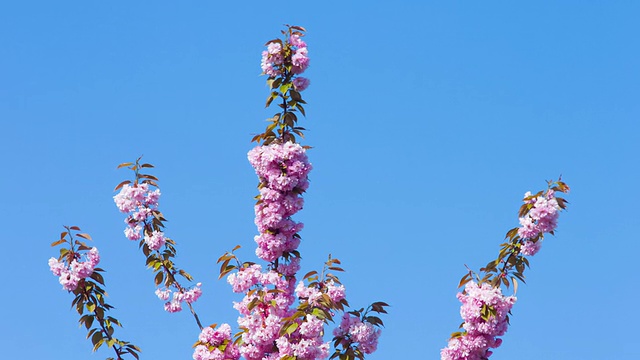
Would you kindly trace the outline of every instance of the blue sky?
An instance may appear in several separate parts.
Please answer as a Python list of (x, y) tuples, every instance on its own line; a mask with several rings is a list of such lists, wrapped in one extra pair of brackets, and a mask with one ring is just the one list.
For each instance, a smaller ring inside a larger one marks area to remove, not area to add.
[(65, 225), (77, 225), (90, 234), (100, 251), (113, 313), (125, 326), (118, 335), (142, 347), (142, 359), (189, 359), (199, 331), (188, 313), (165, 314), (137, 245), (123, 238), (124, 221), (112, 200), (114, 186), (131, 175), (115, 166), (143, 154), (161, 180), (161, 209), (169, 221), (166, 233), (178, 242), (178, 263), (203, 283), (204, 294), (196, 307), (204, 323), (236, 322), (232, 302), (239, 299), (224, 281), (217, 281), (216, 258), (239, 243), (243, 259), (254, 260), (253, 198), (257, 181), (246, 159), (252, 135), (261, 131), (273, 111), (262, 108), (268, 92), (258, 66), (264, 42), (278, 35), (285, 22), (308, 28), (311, 87), (305, 91), (308, 153), (314, 165), (305, 208), (297, 218), (305, 223), (302, 246), (303, 271), (320, 268), (328, 253), (342, 260), (349, 302), (358, 307), (380, 299), (392, 305), (378, 350), (370, 359), (435, 359), (460, 321), (455, 288), (467, 265), (476, 269), (495, 257), (506, 230), (517, 225), (517, 210), (525, 190), (537, 191), (560, 175), (572, 188), (568, 212), (562, 215), (556, 236), (547, 238), (520, 288), (509, 331), (491, 359), (592, 359), (639, 358), (640, 351), (628, 335), (640, 318), (632, 306), (639, 295), (637, 274), (640, 130), (640, 51), (637, 45), (639, 4), (629, 1), (578, 1), (522, 3), (326, 1), (321, 5), (213, 2), (57, 2), (33, 1), (0, 4), (0, 158), (4, 171), (0, 181), (4, 201), (0, 209), (6, 294), (0, 298), (0, 347), (5, 358), (23, 358), (25, 351), (42, 359), (100, 359), (111, 355), (106, 350), (93, 354), (66, 295), (45, 262), (58, 251), (49, 247)]

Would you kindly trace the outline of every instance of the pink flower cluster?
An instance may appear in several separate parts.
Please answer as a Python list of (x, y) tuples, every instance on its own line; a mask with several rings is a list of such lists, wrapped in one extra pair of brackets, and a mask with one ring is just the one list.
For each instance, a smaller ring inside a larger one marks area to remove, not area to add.
[[(303, 201), (301, 195), (309, 186), (307, 177), (311, 167), (304, 150), (299, 144), (288, 142), (284, 144), (273, 143), (267, 146), (259, 146), (249, 152), (248, 157), (260, 180), (260, 200), (255, 207), (256, 217), (255, 221), (260, 233), (255, 239), (258, 245), (256, 253), (260, 258), (271, 263), (266, 270), (259, 264), (246, 263), (226, 278), (235, 293), (245, 293), (244, 298), (233, 305), (239, 312), (238, 325), (243, 331), (238, 349), (239, 355), (248, 360), (280, 359), (287, 356), (303, 360), (323, 359), (328, 357), (330, 344), (323, 341), (324, 321), (311, 313), (290, 323), (286, 319), (293, 315), (296, 309), (291, 307), (297, 299), (314, 307), (321, 307), (319, 301), (325, 293), (336, 303), (344, 298), (344, 286), (328, 281), (317, 287), (305, 287), (302, 282), (296, 286), (296, 274), (300, 268), (300, 257), (283, 256), (296, 250), (300, 242), (297, 232), (302, 229), (302, 224), (291, 221), (291, 216), (302, 209)], [(207, 354), (214, 351), (212, 346), (197, 347), (193, 359), (208, 359)], [(281, 333), (286, 323), (288, 327), (286, 332)]]
[(301, 39), (299, 35), (290, 35), (289, 44), (293, 47), (292, 64), (292, 72), (295, 74), (301, 74), (308, 68), (309, 64), (308, 51), (307, 44)]
[(319, 290), (317, 287), (308, 287), (304, 285), (304, 282), (300, 281), (295, 290), (296, 296), (314, 307), (323, 307), (318, 302), (325, 294), (329, 296), (330, 300), (336, 304), (345, 298), (345, 289), (343, 285), (336, 285), (332, 279), (325, 282)]
[(313, 315), (307, 314), (303, 322), (298, 322), (298, 328), (289, 336), (283, 336), (278, 338), (276, 342), (279, 352), (277, 357), (273, 359), (280, 359), (284, 356), (294, 357), (296, 359), (307, 360), (326, 359), (329, 354), (330, 343), (324, 343), (322, 338), (324, 327), (324, 321)]
[(519, 219), (521, 227), (518, 230), (518, 234), (523, 241), (521, 249), (521, 253), (526, 256), (533, 256), (541, 249), (542, 237), (543, 233), (553, 232), (557, 226), (557, 222), (559, 215), (560, 207), (555, 197), (555, 192), (549, 189), (545, 195), (532, 198), (530, 192), (526, 192), (524, 202), (533, 206), (527, 215)]
[[(177, 291), (171, 291), (171, 289), (166, 288), (162, 290), (159, 287), (155, 292), (159, 299), (167, 302), (164, 306), (166, 312), (173, 313), (178, 312), (182, 310), (182, 302), (186, 302), (190, 304), (195, 302), (202, 294), (201, 283), (197, 283), (192, 289), (186, 290), (181, 288)], [(169, 301), (169, 297), (171, 300)]]
[[(507, 316), (516, 300), (514, 296), (505, 297), (502, 293), (500, 288), (495, 288), (486, 282), (479, 286), (474, 282), (469, 282), (465, 287), (465, 293), (458, 293), (457, 296), (462, 304), (460, 312), (461, 316), (464, 321), (463, 327), (465, 331), (461, 336), (450, 339), (447, 348), (441, 349), (441, 360), (487, 360), (492, 353), (489, 349), (500, 347), (502, 340), (495, 337), (504, 335), (508, 327)], [(488, 320), (484, 320), (481, 315), (483, 306), (492, 308), (495, 313)]]
[[(124, 232), (126, 237), (133, 241), (139, 240), (143, 237), (142, 232), (149, 217), (153, 217), (153, 213), (157, 208), (159, 198), (161, 194), (159, 188), (151, 191), (148, 184), (143, 183), (135, 186), (124, 185), (119, 193), (114, 198), (115, 203), (121, 212), (130, 214), (124, 222), (128, 225)], [(163, 233), (159, 231), (144, 231), (144, 240), (148, 247), (152, 250), (158, 250), (163, 247), (166, 241)]]
[[(286, 67), (289, 59), (291, 67), (291, 73), (297, 75), (302, 74), (309, 66), (308, 50), (307, 45), (296, 33), (289, 37), (288, 41), (284, 43), (284, 47), (280, 40), (270, 42), (267, 46), (267, 50), (262, 52), (261, 66), (263, 73), (267, 75), (271, 78), (286, 75)], [(309, 79), (298, 76), (293, 81), (293, 85), (297, 91), (302, 91), (306, 89), (310, 83)], [(289, 53), (290, 59), (285, 58)]]
[[(285, 319), (293, 314), (291, 307), (295, 300), (294, 294), (295, 278), (294, 274), (299, 268), (299, 258), (294, 258), (287, 262), (283, 259), (277, 270), (269, 270), (262, 272), (262, 266), (254, 264), (240, 269), (237, 273), (229, 275), (228, 280), (235, 292), (245, 292), (245, 296), (241, 302), (235, 303), (234, 308), (238, 310), (241, 315), (238, 319), (238, 324), (244, 331), (240, 348), (240, 353), (246, 360), (271, 359), (280, 359), (280, 355), (284, 355), (283, 349), (275, 350), (273, 345), (279, 343), (283, 345), (290, 344), (293, 335), (280, 337), (280, 331)], [(262, 293), (256, 291), (249, 293), (250, 288), (261, 289)]]
[[(377, 348), (378, 340), (380, 333), (380, 329), (367, 322), (363, 322), (360, 318), (349, 313), (345, 313), (338, 328), (334, 329), (333, 334), (337, 337), (343, 337), (344, 341), (352, 343), (365, 354), (369, 354), (375, 352)], [(345, 347), (350, 346), (349, 344), (345, 344)]]
[(234, 305), (241, 315), (238, 320), (239, 327), (244, 330), (239, 351), (246, 360), (280, 359), (285, 356), (295, 357), (300, 360), (314, 360), (327, 358), (330, 346), (328, 342), (323, 342), (324, 320), (309, 313), (302, 319), (298, 318), (291, 324), (294, 328), (283, 335), (280, 334), (286, 318), (290, 317), (295, 311), (292, 306), (296, 299), (308, 304), (311, 308), (322, 308), (327, 311), (330, 310), (320, 302), (325, 294), (334, 302), (338, 302), (345, 298), (344, 286), (335, 284), (331, 279), (317, 286), (306, 287), (302, 281), (295, 287), (295, 274), (299, 269), (299, 258), (291, 258), (288, 262), (281, 257), (277, 270), (262, 271), (262, 267), (256, 264), (246, 265), (227, 278), (236, 293), (242, 292), (246, 294), (242, 301)]
[(282, 67), (284, 63), (284, 56), (282, 53), (283, 48), (280, 42), (272, 42), (267, 45), (267, 50), (262, 52), (261, 68), (262, 68), (264, 74), (268, 75), (270, 77), (276, 77), (282, 75)]
[(55, 276), (59, 276), (59, 281), (65, 291), (73, 291), (77, 288), (79, 281), (91, 276), (100, 260), (100, 257), (97, 248), (93, 247), (90, 251), (86, 253), (86, 258), (83, 262), (78, 260), (82, 257), (78, 253), (74, 254), (74, 258), (69, 265), (64, 261), (60, 261), (53, 257), (49, 259), (48, 263), (51, 271)]
[(303, 227), (303, 223), (297, 223), (291, 220), (291, 216), (302, 209), (304, 202), (301, 195), (309, 186), (307, 176), (312, 167), (308, 160), (303, 147), (296, 143), (288, 142), (284, 144), (273, 143), (267, 146), (259, 146), (251, 150), (248, 155), (249, 160), (260, 179), (260, 200), (255, 207), (255, 222), (260, 233), (254, 238), (258, 245), (256, 255), (263, 260), (272, 262), (287, 252), (296, 250), (300, 242), (298, 233)]
[(241, 357), (238, 349), (231, 339), (231, 327), (227, 324), (222, 324), (216, 329), (213, 327), (207, 327), (202, 330), (199, 336), (199, 341), (195, 348), (193, 356), (193, 360), (237, 360)]

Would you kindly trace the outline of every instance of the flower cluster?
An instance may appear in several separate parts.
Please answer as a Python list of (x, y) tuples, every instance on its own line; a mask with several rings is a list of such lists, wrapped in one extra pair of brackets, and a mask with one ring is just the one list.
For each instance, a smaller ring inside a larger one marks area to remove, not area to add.
[(48, 263), (51, 271), (54, 275), (59, 277), (59, 281), (65, 291), (74, 291), (78, 286), (78, 284), (81, 280), (91, 276), (100, 260), (98, 249), (94, 246), (86, 255), (85, 261), (81, 261), (82, 256), (78, 253), (72, 253), (73, 259), (69, 264), (67, 260), (61, 261), (53, 257), (49, 259)]
[(151, 250), (158, 250), (162, 248), (166, 242), (164, 234), (160, 231), (149, 231), (145, 230), (143, 235), (141, 233), (145, 228), (145, 224), (153, 214), (158, 205), (158, 201), (161, 194), (159, 188), (151, 191), (147, 182), (133, 186), (127, 184), (122, 187), (120, 192), (113, 198), (120, 212), (130, 214), (124, 222), (128, 225), (124, 232), (126, 237), (133, 241), (140, 240), (144, 235), (144, 241)]
[(295, 289), (297, 297), (301, 299), (313, 307), (323, 307), (326, 305), (320, 300), (326, 300), (322, 297), (326, 294), (332, 303), (340, 303), (341, 300), (345, 299), (345, 287), (342, 285), (336, 285), (333, 280), (327, 280), (319, 288), (314, 286), (309, 287), (304, 285), (304, 282), (300, 281)]
[(342, 342), (345, 342), (344, 346), (345, 348), (351, 345), (355, 345), (362, 353), (369, 354), (375, 352), (377, 348), (378, 340), (380, 333), (380, 329), (375, 327), (370, 322), (363, 322), (360, 318), (349, 313), (345, 313), (338, 328), (334, 329), (333, 333), (335, 337), (342, 338)]
[[(302, 281), (295, 287), (295, 274), (299, 269), (299, 258), (291, 258), (288, 263), (278, 265), (277, 270), (268, 270), (263, 272), (260, 265), (253, 264), (242, 268), (236, 273), (229, 276), (228, 281), (233, 287), (235, 292), (245, 292), (246, 294), (242, 301), (234, 305), (241, 315), (237, 322), (243, 331), (240, 353), (246, 360), (277, 359), (287, 356), (303, 360), (323, 359), (327, 357), (330, 346), (328, 342), (323, 341), (324, 319), (311, 313), (291, 321), (295, 309), (291, 308), (297, 298), (302, 303), (310, 305), (307, 309), (318, 308), (328, 309), (322, 302), (324, 293), (330, 296), (337, 302), (344, 299), (344, 287), (335, 285), (333, 281), (328, 281), (321, 291), (313, 287), (305, 287)], [(288, 325), (283, 333), (284, 324)]]
[(313, 360), (318, 359), (326, 359), (329, 353), (330, 344), (324, 342), (322, 337), (324, 332), (324, 321), (317, 317), (311, 314), (307, 314), (304, 321), (299, 320), (296, 322), (297, 328), (293, 333), (288, 336), (281, 336), (275, 341), (279, 351), (277, 359), (286, 356), (297, 359)]
[[(299, 232), (303, 224), (294, 222), (290, 217), (303, 208), (302, 194), (308, 187), (308, 174), (311, 168), (303, 147), (292, 142), (276, 143), (257, 147), (249, 152), (248, 157), (260, 180), (260, 196), (255, 208), (255, 222), (260, 233), (255, 238), (258, 245), (256, 255), (271, 264), (265, 269), (259, 264), (245, 263), (226, 278), (235, 293), (246, 293), (242, 301), (235, 303), (234, 308), (239, 311), (238, 325), (243, 331), (238, 352), (246, 360), (277, 359), (284, 357), (294, 357), (301, 360), (311, 360), (327, 358), (330, 345), (323, 341), (324, 318), (310, 314), (299, 317), (294, 317), (295, 310), (292, 306), (296, 300), (318, 306), (323, 294), (331, 294), (335, 301), (344, 299), (344, 287), (336, 285), (332, 280), (323, 287), (324, 291), (305, 287), (302, 282), (296, 287), (296, 274), (300, 268), (300, 257), (290, 255), (295, 252), (300, 242)], [(204, 358), (199, 354), (205, 350), (201, 348), (194, 353), (194, 359)]]
[(495, 337), (504, 335), (508, 327), (508, 314), (516, 300), (514, 296), (505, 297), (499, 287), (492, 287), (489, 283), (484, 283), (480, 286), (473, 281), (466, 284), (464, 292), (456, 294), (462, 305), (460, 311), (461, 316), (464, 321), (462, 326), (465, 331), (459, 336), (449, 340), (448, 347), (441, 350), (441, 360), (485, 360), (493, 353), (488, 349), (500, 347), (502, 340)]
[(309, 186), (307, 176), (312, 167), (308, 160), (303, 147), (295, 143), (287, 142), (283, 144), (276, 143), (266, 146), (259, 146), (251, 150), (248, 155), (250, 161), (260, 179), (260, 200), (255, 207), (255, 222), (260, 233), (254, 238), (258, 245), (256, 255), (263, 260), (271, 262), (285, 254), (296, 250), (300, 242), (298, 233), (303, 227), (303, 223), (297, 223), (291, 220), (291, 216), (302, 209), (304, 201), (301, 195)]
[(528, 213), (519, 219), (520, 227), (518, 230), (518, 234), (522, 241), (521, 253), (526, 256), (533, 256), (539, 251), (544, 233), (552, 233), (557, 226), (557, 222), (561, 208), (558, 203), (553, 190), (549, 190), (543, 195), (533, 197), (530, 192), (526, 192), (524, 200), (525, 204), (530, 204), (532, 207)]
[[(241, 302), (235, 303), (234, 307), (241, 315), (238, 319), (238, 324), (244, 331), (242, 335), (242, 345), (239, 350), (242, 356), (248, 360), (262, 359), (269, 355), (278, 353), (274, 348), (274, 344), (280, 337), (280, 332), (284, 318), (291, 316), (292, 312), (290, 308), (294, 301), (293, 292), (295, 277), (285, 276), (274, 270), (260, 271), (261, 267), (254, 265), (239, 270), (237, 274), (232, 274), (228, 279), (235, 291), (243, 290), (246, 294)], [(248, 291), (249, 287), (253, 287), (259, 291)], [(297, 259), (291, 261), (297, 263)]]
[(240, 354), (236, 345), (232, 342), (231, 335), (231, 327), (227, 324), (222, 324), (216, 330), (214, 325), (210, 327), (203, 328), (199, 336), (199, 340), (195, 347), (193, 358), (195, 360), (236, 360), (240, 358)]
[(309, 79), (300, 76), (309, 66), (308, 50), (307, 45), (301, 38), (301, 33), (292, 33), (285, 42), (279, 39), (270, 41), (267, 45), (267, 50), (262, 52), (261, 66), (263, 73), (271, 78), (295, 76), (292, 82), (296, 91), (302, 91), (306, 89), (310, 83)]
[[(164, 301), (168, 301), (164, 306), (165, 310), (170, 313), (178, 312), (182, 310), (182, 302), (185, 302), (189, 304), (196, 302), (202, 293), (201, 287), (202, 283), (197, 283), (195, 286), (188, 290), (183, 289), (185, 288), (180, 288), (176, 291), (172, 291), (168, 288), (162, 289), (158, 288), (155, 292), (159, 299)], [(169, 302), (169, 297), (171, 299)]]

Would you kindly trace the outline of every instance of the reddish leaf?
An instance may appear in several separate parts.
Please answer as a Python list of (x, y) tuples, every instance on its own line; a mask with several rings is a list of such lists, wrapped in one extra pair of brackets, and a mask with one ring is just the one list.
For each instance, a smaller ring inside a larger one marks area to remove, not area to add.
[(132, 183), (131, 182), (130, 180), (126, 180), (120, 183), (115, 187), (114, 191), (116, 191), (123, 187), (124, 185)]
[(89, 234), (85, 233), (80, 233), (76, 234), (77, 236), (88, 240), (92, 240), (91, 236)]
[(52, 243), (51, 245), (52, 247), (66, 242), (66, 240), (65, 239), (61, 239), (57, 241)]

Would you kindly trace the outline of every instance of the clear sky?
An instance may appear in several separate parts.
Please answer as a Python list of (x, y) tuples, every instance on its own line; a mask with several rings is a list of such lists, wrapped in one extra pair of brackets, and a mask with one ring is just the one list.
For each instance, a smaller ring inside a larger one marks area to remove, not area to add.
[(118, 308), (112, 313), (126, 326), (116, 334), (142, 347), (142, 359), (189, 359), (199, 331), (189, 313), (165, 314), (137, 244), (123, 238), (123, 217), (114, 206), (112, 188), (131, 174), (115, 165), (141, 156), (155, 165), (162, 192), (161, 209), (169, 221), (166, 233), (178, 242), (178, 263), (203, 283), (204, 296), (195, 305), (204, 323), (236, 322), (232, 301), (240, 299), (224, 281), (217, 281), (216, 258), (240, 243), (242, 260), (255, 260), (253, 209), (257, 180), (246, 158), (252, 135), (263, 130), (273, 111), (262, 108), (268, 92), (258, 66), (264, 42), (278, 35), (283, 23), (302, 25), (308, 29), (311, 87), (305, 91), (307, 139), (314, 167), (304, 209), (296, 219), (306, 223), (302, 235), (303, 272), (319, 268), (329, 253), (343, 261), (348, 299), (356, 307), (381, 299), (392, 305), (377, 353), (369, 359), (436, 359), (460, 321), (456, 286), (467, 265), (476, 269), (495, 257), (506, 230), (518, 225), (517, 212), (523, 193), (538, 190), (560, 175), (572, 188), (568, 212), (562, 214), (556, 236), (547, 238), (518, 293), (509, 331), (492, 359), (640, 359), (634, 333), (640, 318), (633, 306), (640, 295), (637, 271), (640, 132), (639, 3), (632, 1), (453, 2), (341, 1), (264, 3), (256, 2), (6, 1), (0, 7), (0, 132), (2, 256), (6, 290), (0, 301), (0, 358), (103, 359), (111, 354), (103, 350), (94, 355), (70, 305), (72, 299), (50, 273), (46, 261), (58, 251), (49, 247), (66, 225), (77, 225), (91, 234), (102, 255), (110, 303)]

